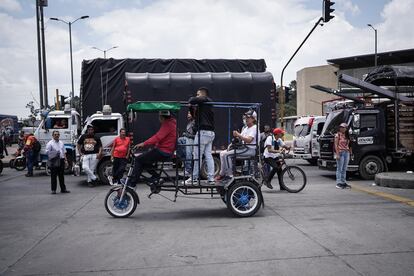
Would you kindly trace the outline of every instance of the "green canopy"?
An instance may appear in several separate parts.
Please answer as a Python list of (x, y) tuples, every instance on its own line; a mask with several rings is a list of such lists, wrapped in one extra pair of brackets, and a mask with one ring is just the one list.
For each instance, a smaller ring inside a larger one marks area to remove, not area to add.
[(176, 111), (180, 110), (181, 106), (181, 104), (177, 102), (137, 102), (135, 103), (129, 104), (127, 107), (127, 111), (144, 112), (154, 112), (166, 110), (171, 111)]

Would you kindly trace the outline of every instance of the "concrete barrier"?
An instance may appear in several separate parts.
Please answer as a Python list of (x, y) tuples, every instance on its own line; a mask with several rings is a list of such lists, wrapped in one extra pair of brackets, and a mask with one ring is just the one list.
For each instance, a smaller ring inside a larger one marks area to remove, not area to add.
[(379, 186), (381, 186), (395, 188), (414, 189), (414, 173), (402, 172), (383, 172), (385, 173), (380, 173), (375, 176), (375, 184)]

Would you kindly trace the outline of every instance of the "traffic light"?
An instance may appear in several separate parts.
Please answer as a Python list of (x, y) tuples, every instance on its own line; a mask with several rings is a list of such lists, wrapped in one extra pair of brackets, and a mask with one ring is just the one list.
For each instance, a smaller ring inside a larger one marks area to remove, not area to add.
[(335, 11), (334, 10), (333, 8), (330, 8), (336, 3), (329, 0), (323, 0), (323, 22), (328, 22), (335, 17), (331, 14)]
[(288, 103), (291, 99), (290, 94), (291, 96), (290, 92), (290, 88), (289, 87), (285, 87), (285, 103)]

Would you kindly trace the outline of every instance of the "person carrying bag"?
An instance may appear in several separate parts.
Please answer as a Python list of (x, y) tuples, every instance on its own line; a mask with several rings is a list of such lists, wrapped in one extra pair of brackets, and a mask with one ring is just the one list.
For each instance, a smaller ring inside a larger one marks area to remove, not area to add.
[(59, 131), (53, 131), (52, 135), (53, 139), (47, 143), (46, 148), (46, 152), (48, 156), (48, 165), (51, 171), (51, 188), (52, 194), (56, 194), (57, 184), (57, 177), (59, 178), (59, 182), (61, 193), (71, 193), (66, 188), (64, 181), (65, 156), (66, 152), (63, 142), (58, 139), (60, 135)]

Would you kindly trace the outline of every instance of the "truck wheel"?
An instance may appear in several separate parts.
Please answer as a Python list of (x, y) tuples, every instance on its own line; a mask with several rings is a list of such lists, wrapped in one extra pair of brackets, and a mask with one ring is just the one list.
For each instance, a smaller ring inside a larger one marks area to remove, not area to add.
[[(220, 161), (218, 157), (213, 156), (214, 164), (214, 176), (217, 176), (219, 172), (220, 168)], [(204, 159), (202, 163), (200, 175), (202, 179), (206, 179), (208, 178), (207, 171), (207, 166), (205, 161)]]
[(364, 157), (361, 162), (359, 166), (359, 173), (362, 179), (367, 180), (373, 180), (375, 177), (375, 175), (384, 171), (384, 165), (381, 159), (378, 157), (374, 155), (369, 155), (365, 157)]
[(109, 183), (108, 176), (112, 175), (112, 163), (110, 159), (106, 159), (100, 163), (97, 169), (97, 173), (100, 180), (102, 184), (109, 185)]
[(66, 159), (64, 173), (66, 174), (70, 174), (72, 173), (73, 163), (73, 157), (72, 152), (68, 152), (67, 154), (66, 152)]

